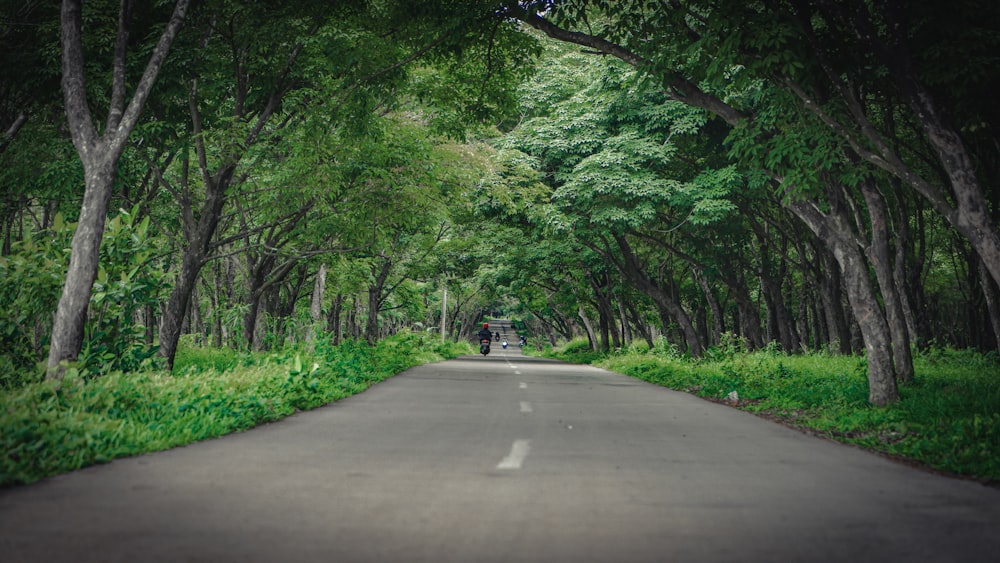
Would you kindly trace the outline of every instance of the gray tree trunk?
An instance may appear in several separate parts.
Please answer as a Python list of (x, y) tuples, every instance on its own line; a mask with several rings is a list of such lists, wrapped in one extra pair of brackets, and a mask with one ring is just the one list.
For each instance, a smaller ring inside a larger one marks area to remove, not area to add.
[(316, 277), (310, 303), (310, 316), (312, 323), (307, 332), (306, 339), (307, 344), (311, 345), (315, 335), (314, 334), (316, 328), (322, 320), (322, 301), (326, 283), (326, 267), (322, 263)]
[(186, 14), (188, 0), (177, 0), (172, 16), (161, 35), (130, 101), (126, 107), (125, 55), (128, 45), (132, 3), (123, 1), (119, 16), (119, 24), (114, 55), (114, 72), (107, 123), (103, 137), (99, 137), (91, 115), (86, 91), (82, 39), (82, 0), (64, 0), (61, 12), (62, 86), (71, 138), (83, 164), (85, 177), (83, 203), (77, 229), (72, 239), (70, 261), (63, 289), (54, 318), (47, 365), (47, 379), (62, 378), (66, 362), (77, 360), (82, 347), (88, 306), (99, 265), (99, 252), (118, 163), (129, 135), (136, 124), (160, 69)]
[(898, 392), (891, 354), (891, 339), (887, 323), (879, 305), (874, 287), (871, 281), (867, 262), (845, 219), (836, 215), (824, 215), (812, 202), (794, 201), (787, 204), (788, 208), (800, 218), (831, 250), (841, 268), (844, 283), (854, 315), (863, 338), (868, 366), (869, 400), (873, 405), (882, 406), (898, 401)]
[(661, 311), (678, 324), (690, 354), (695, 357), (700, 357), (703, 353), (703, 348), (690, 317), (677, 301), (654, 280), (647, 275), (639, 264), (638, 260), (624, 235), (615, 235), (615, 239), (623, 255), (623, 263), (617, 264), (622, 274), (634, 284), (637, 289), (649, 297)]
[(594, 351), (599, 351), (599, 343), (591, 321), (582, 307), (579, 307), (577, 313), (585, 328), (588, 339), (590, 341), (591, 347)]
[(820, 297), (825, 313), (831, 348), (836, 345), (841, 354), (851, 354), (853, 350), (850, 324), (845, 314), (842, 277), (835, 256), (827, 250), (822, 250), (821, 258), (823, 265), (823, 270), (826, 274), (821, 279)]
[(868, 250), (868, 256), (874, 268), (879, 285), (881, 289), (892, 342), (892, 357), (897, 379), (901, 382), (913, 381), (914, 370), (909, 337), (901, 299), (902, 291), (898, 289), (893, 272), (889, 240), (888, 218), (884, 201), (873, 185), (866, 181), (862, 181), (860, 188), (869, 210), (871, 225), (871, 244)]
[(724, 331), (724, 319), (721, 305), (711, 288), (701, 269), (697, 267), (693, 270), (694, 277), (702, 291), (710, 308), (712, 319), (712, 329), (709, 335), (709, 345), (717, 345), (719, 342), (719, 338)]

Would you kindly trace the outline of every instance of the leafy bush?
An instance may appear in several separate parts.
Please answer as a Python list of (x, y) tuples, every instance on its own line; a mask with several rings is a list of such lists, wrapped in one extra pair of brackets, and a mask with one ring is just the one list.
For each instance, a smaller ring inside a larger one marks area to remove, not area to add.
[(52, 231), (12, 244), (11, 255), (0, 257), (0, 310), (4, 311), (0, 321), (0, 384), (9, 389), (40, 379), (40, 371), (37, 366), (48, 343), (48, 336), (51, 331), (51, 316), (58, 302), (68, 261), (69, 231), (63, 222), (58, 215)]
[(583, 338), (579, 338), (571, 341), (560, 348), (556, 348), (546, 347), (545, 356), (575, 363), (592, 363), (603, 357), (603, 354), (592, 349), (589, 340)]
[[(136, 322), (142, 309), (159, 303), (165, 286), (165, 274), (158, 268), (149, 266), (152, 258), (148, 218), (138, 221), (135, 208), (130, 212), (124, 211), (109, 221), (101, 245), (100, 267), (93, 287), (78, 368), (92, 374), (136, 370), (156, 353), (156, 348), (145, 343), (145, 327)], [(5, 313), (0, 319), (0, 387), (12, 389), (41, 379), (40, 362), (48, 345), (52, 315), (58, 303), (69, 258), (70, 243), (75, 227), (57, 215), (50, 230), (13, 244), (10, 256), (0, 256), (0, 307)]]
[[(172, 375), (162, 371), (126, 373), (117, 372), (89, 380), (72, 369), (63, 381), (32, 383), (14, 391), (0, 392), (0, 486), (31, 482), (44, 477), (124, 456), (159, 450), (240, 430), (343, 398), (415, 365), (472, 352), (468, 345), (425, 340), (421, 335), (401, 334), (372, 346), (363, 342), (347, 342), (340, 346), (321, 345), (312, 353), (294, 350), (268, 355), (240, 355), (227, 351), (184, 350), (178, 354), (188, 363)], [(215, 369), (221, 362), (226, 369)]]

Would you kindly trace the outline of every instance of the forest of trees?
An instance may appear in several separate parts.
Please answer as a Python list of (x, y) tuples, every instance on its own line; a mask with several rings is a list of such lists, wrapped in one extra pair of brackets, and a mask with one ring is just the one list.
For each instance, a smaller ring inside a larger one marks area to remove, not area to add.
[(500, 310), (527, 323), (533, 342), (587, 337), (596, 351), (663, 342), (694, 358), (719, 345), (865, 355), (872, 404), (898, 401), (898, 386), (914, 378), (911, 353), (927, 346), (1000, 349), (1000, 148), (995, 87), (1000, 85), (1000, 5), (803, 0), (753, 3), (718, 0), (609, 2), (594, 0), (245, 3), (233, 0), (3, 2), (0, 101), (0, 371), (7, 386), (80, 364), (94, 373), (171, 364), (184, 334), (201, 344), (259, 351), (313, 338), (376, 340), (401, 329), (437, 330), (447, 293), (446, 337), (463, 340), (487, 311)]

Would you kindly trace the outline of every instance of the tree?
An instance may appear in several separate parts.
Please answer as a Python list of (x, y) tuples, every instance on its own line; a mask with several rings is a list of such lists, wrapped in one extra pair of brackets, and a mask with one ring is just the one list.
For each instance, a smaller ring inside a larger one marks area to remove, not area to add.
[(104, 133), (99, 133), (92, 118), (86, 85), (81, 26), (83, 3), (79, 0), (64, 0), (61, 13), (62, 85), (72, 140), (83, 164), (85, 189), (82, 210), (71, 246), (72, 250), (63, 290), (55, 315), (47, 365), (49, 378), (61, 378), (66, 361), (74, 361), (80, 352), (90, 295), (98, 271), (99, 251), (118, 162), (129, 135), (137, 122), (162, 65), (186, 15), (189, 0), (177, 0), (169, 20), (153, 50), (131, 99), (126, 107), (126, 60), (133, 9), (132, 2), (123, 1), (119, 14), (113, 61), (113, 81)]
[[(784, 150), (760, 150), (766, 144), (752, 134), (751, 140), (735, 147), (737, 154), (751, 159), (754, 165), (762, 165), (771, 180), (777, 183), (786, 194), (787, 208), (794, 213), (818, 235), (825, 231), (824, 241), (828, 243), (849, 281), (846, 286), (868, 350), (870, 401), (881, 406), (897, 400), (896, 374), (893, 367), (888, 326), (880, 309), (876, 294), (867, 277), (867, 263), (853, 246), (849, 223), (826, 214), (813, 212), (815, 204), (803, 196), (816, 194), (808, 188), (820, 180), (816, 172), (835, 168), (838, 148), (829, 149), (822, 141), (816, 146), (801, 137), (772, 136), (772, 142)], [(684, 75), (684, 66), (673, 50), (662, 48), (668, 44), (678, 51), (684, 49), (676, 43), (690, 40), (689, 25), (682, 16), (678, 23), (665, 19), (636, 31), (628, 25), (635, 20), (627, 18), (620, 20), (624, 25), (615, 31), (630, 41), (635, 41), (637, 52), (595, 35), (569, 31), (559, 27), (530, 10), (513, 12), (522, 20), (557, 39), (584, 45), (615, 56), (632, 65), (650, 71), (674, 99), (713, 113), (742, 134), (748, 131), (769, 133), (775, 115), (768, 106), (756, 107), (751, 104), (745, 112), (701, 88)], [(771, 88), (744, 81), (736, 83), (737, 91), (729, 96), (737, 101), (749, 92), (754, 103), (770, 98), (783, 105), (783, 96)], [(556, 14), (563, 16), (567, 22), (586, 21), (586, 1), (562, 9)], [(643, 32), (660, 33), (664, 38), (653, 51), (643, 42), (647, 39)], [(739, 64), (732, 56), (713, 63), (719, 75), (725, 74), (719, 66), (721, 62)], [(621, 16), (626, 7), (615, 5), (610, 16)], [(809, 121), (799, 124), (803, 131), (814, 130)], [(729, 15), (710, 11), (712, 18), (726, 19)], [(754, 116), (767, 118), (755, 122)], [(717, 82), (722, 76), (712, 76)]]

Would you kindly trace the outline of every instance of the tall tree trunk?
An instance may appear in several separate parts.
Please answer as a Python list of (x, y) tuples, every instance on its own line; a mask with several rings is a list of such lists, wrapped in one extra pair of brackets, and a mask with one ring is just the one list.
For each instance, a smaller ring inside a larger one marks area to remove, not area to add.
[(800, 289), (798, 293), (798, 306), (795, 316), (790, 315), (790, 325), (789, 329), (792, 335), (794, 345), (795, 349), (787, 350), (788, 353), (794, 353), (797, 351), (808, 351), (808, 345), (809, 334), (807, 326), (807, 317), (808, 313), (805, 301), (805, 292)]
[(203, 342), (204, 327), (202, 321), (202, 317), (200, 303), (200, 296), (197, 284), (192, 293), (192, 298), (190, 301), (188, 313), (190, 333), (196, 334), (196, 341), (200, 346)]
[(271, 85), (272, 89), (260, 108), (252, 111), (245, 106), (249, 90), (250, 71), (239, 61), (234, 61), (237, 86), (235, 90), (234, 119), (248, 126), (248, 131), (243, 138), (220, 147), (221, 161), (213, 172), (209, 168), (208, 152), (202, 129), (197, 80), (191, 82), (188, 94), (194, 145), (198, 155), (198, 162), (206, 192), (199, 216), (196, 220), (191, 207), (192, 197), (186, 186), (181, 204), (187, 245), (183, 250), (181, 282), (176, 285), (167, 303), (169, 314), (165, 314), (161, 326), (161, 342), (160, 355), (164, 357), (168, 366), (172, 366), (181, 325), (193, 284), (209, 255), (210, 244), (221, 219), (221, 214), (227, 201), (227, 193), (234, 181), (235, 170), (248, 149), (258, 141), (267, 123), (280, 108), (282, 98), (292, 88), (289, 84), (290, 72), (304, 44), (300, 42), (293, 46), (281, 73)]
[(310, 316), (312, 323), (307, 332), (306, 341), (311, 347), (314, 337), (314, 332), (322, 318), (322, 303), (326, 282), (326, 269), (325, 264), (321, 264), (316, 276), (310, 303)]
[(358, 339), (360, 336), (360, 330), (357, 322), (357, 318), (359, 306), (358, 302), (359, 296), (355, 294), (351, 296), (351, 305), (347, 312), (345, 323), (345, 333), (352, 339)]
[(152, 53), (131, 100), (126, 107), (126, 57), (131, 16), (131, 2), (122, 2), (114, 55), (114, 69), (108, 117), (103, 137), (99, 137), (91, 115), (85, 84), (82, 32), (82, 0), (63, 0), (61, 12), (62, 85), (71, 138), (83, 164), (85, 189), (77, 229), (72, 239), (70, 261), (61, 295), (54, 318), (47, 365), (47, 379), (60, 379), (64, 372), (64, 362), (76, 361), (82, 347), (88, 306), (99, 266), (99, 252), (118, 163), (128, 137), (135, 126), (165, 58), (186, 14), (188, 0), (177, 0), (171, 17)]
[(827, 322), (827, 328), (830, 338), (829, 344), (837, 346), (841, 354), (847, 355), (853, 352), (850, 324), (846, 318), (843, 303), (843, 281), (841, 271), (836, 258), (828, 249), (820, 249), (820, 258), (825, 274), (821, 278), (820, 298), (823, 305)]
[(611, 349), (611, 345), (609, 333), (610, 325), (613, 325), (613, 319), (609, 319), (604, 308), (599, 306), (597, 309), (598, 317), (598, 322), (599, 352), (607, 352)]
[(365, 333), (365, 338), (368, 342), (373, 344), (379, 340), (379, 324), (378, 319), (381, 296), (381, 288), (378, 288), (373, 285), (368, 289), (368, 303)]
[(654, 348), (655, 340), (648, 324), (640, 316), (634, 304), (630, 301), (625, 303), (626, 309), (631, 320), (636, 329), (647, 343), (650, 348)]
[(263, 305), (265, 286), (268, 277), (272, 272), (275, 256), (268, 254), (261, 256), (251, 251), (247, 256), (247, 276), (248, 282), (246, 302), (247, 310), (244, 316), (244, 334), (248, 350), (255, 351), (262, 349), (261, 334), (258, 327), (261, 309), (266, 309)]
[(826, 216), (814, 204), (804, 201), (792, 201), (785, 204), (798, 217), (829, 247), (840, 266), (849, 300), (864, 341), (868, 366), (869, 400), (873, 405), (882, 406), (898, 401), (898, 392), (891, 354), (891, 339), (887, 322), (879, 306), (875, 290), (870, 280), (867, 262), (844, 217), (836, 214)]
[(784, 301), (782, 289), (786, 272), (785, 257), (788, 251), (788, 237), (782, 237), (776, 259), (781, 261), (779, 266), (774, 265), (768, 250), (776, 246), (767, 228), (751, 217), (750, 224), (757, 238), (759, 250), (755, 250), (758, 277), (767, 315), (767, 338), (771, 341), (777, 340), (786, 353), (792, 353), (796, 346), (793, 334), (794, 326)]
[(987, 306), (987, 313), (992, 331), (994, 340), (991, 344), (994, 351), (1000, 351), (1000, 293), (998, 293), (996, 285), (988, 275), (984, 267), (978, 267), (979, 283), (981, 289)]
[(99, 249), (103, 234), (118, 159), (105, 157), (96, 162), (84, 160), (86, 186), (77, 229), (72, 238), (70, 260), (61, 297), (54, 318), (47, 367), (47, 378), (52, 379), (62, 378), (64, 369), (63, 362), (75, 361), (82, 348), (89, 301), (99, 265)]
[(222, 322), (221, 297), (222, 276), (221, 261), (216, 261), (214, 271), (215, 283), (208, 288), (208, 292), (212, 308), (213, 331), (212, 345), (218, 349), (223, 345)]
[(248, 295), (247, 310), (244, 316), (244, 337), (246, 341), (246, 346), (248, 351), (259, 351), (261, 344), (259, 339), (258, 326), (258, 320), (261, 307), (261, 295), (256, 292), (252, 292)]
[(620, 320), (619, 328), (620, 328), (622, 335), (622, 344), (625, 348), (631, 346), (633, 339), (633, 335), (632, 326), (628, 319), (624, 302), (624, 298), (617, 301), (618, 307), (618, 316)]
[(367, 341), (373, 344), (378, 341), (380, 334), (378, 317), (385, 298), (384, 293), (386, 283), (392, 270), (393, 262), (391, 258), (382, 256), (382, 264), (372, 263), (372, 282), (369, 286), (368, 293), (368, 312), (365, 333), (365, 337)]
[(593, 324), (582, 307), (579, 306), (577, 314), (584, 326), (592, 350), (599, 351), (599, 344), (598, 339), (593, 328)]
[(211, 241), (219, 222), (225, 198), (219, 181), (227, 185), (233, 169), (229, 169), (226, 177), (210, 183), (202, 209), (200, 218), (195, 225), (189, 225), (185, 230), (186, 245), (182, 251), (181, 269), (174, 287), (168, 299), (160, 325), (160, 354), (165, 360), (169, 370), (172, 366), (180, 336), (185, 313), (198, 277), (208, 255)]
[(859, 186), (868, 207), (871, 225), (871, 244), (868, 249), (868, 256), (874, 268), (879, 285), (881, 289), (892, 342), (892, 356), (897, 379), (901, 382), (913, 381), (914, 373), (909, 334), (907, 328), (901, 300), (901, 292), (897, 288), (893, 272), (889, 239), (888, 217), (884, 201), (873, 185), (868, 181), (862, 181)]
[(733, 297), (736, 301), (738, 314), (733, 324), (733, 333), (738, 333), (746, 339), (751, 350), (760, 349), (763, 345), (764, 341), (758, 309), (751, 296), (750, 289), (747, 285), (744, 277), (737, 273), (730, 273), (721, 280), (730, 288)]
[(168, 300), (161, 323), (160, 332), (161, 343), (160, 352), (170, 370), (173, 364), (185, 314), (195, 283), (206, 260), (227, 199), (226, 192), (232, 182), (237, 164), (235, 155), (225, 162), (212, 174), (208, 168), (208, 159), (197, 101), (197, 83), (192, 82), (189, 93), (189, 104), (199, 168), (201, 172), (206, 191), (199, 215), (196, 220), (192, 207), (193, 198), (189, 189), (187, 175), (188, 156), (183, 157), (183, 191), (180, 202), (186, 246), (182, 250), (182, 266), (174, 288)]
[(342, 342), (343, 336), (343, 329), (342, 314), (344, 298), (342, 294), (338, 293), (332, 300), (330, 309), (327, 318), (327, 331), (332, 334), (332, 344), (336, 346)]
[(896, 233), (895, 258), (893, 272), (893, 278), (898, 291), (909, 338), (911, 345), (917, 343), (919, 339), (913, 301), (911, 294), (906, 271), (908, 250), (912, 244), (909, 222), (910, 215), (903, 191), (896, 181), (896, 208), (897, 212), (895, 217)]
[(721, 305), (701, 269), (696, 267), (693, 272), (695, 279), (701, 288), (709, 307), (712, 316), (711, 329), (708, 342), (711, 346), (719, 344), (719, 338), (724, 331), (724, 317)]
[(646, 295), (664, 312), (677, 323), (687, 346), (687, 350), (693, 357), (700, 357), (703, 353), (702, 345), (690, 317), (680, 304), (663, 288), (645, 272), (639, 263), (638, 259), (624, 235), (613, 235), (623, 255), (623, 261), (617, 264), (623, 275), (633, 283), (638, 290)]
[(619, 334), (612, 304), (612, 283), (609, 276), (603, 273), (596, 277), (588, 270), (587, 277), (595, 296), (595, 303), (598, 316), (600, 343), (600, 351), (605, 352), (609, 351), (612, 347), (617, 348), (621, 347), (621, 339)]

